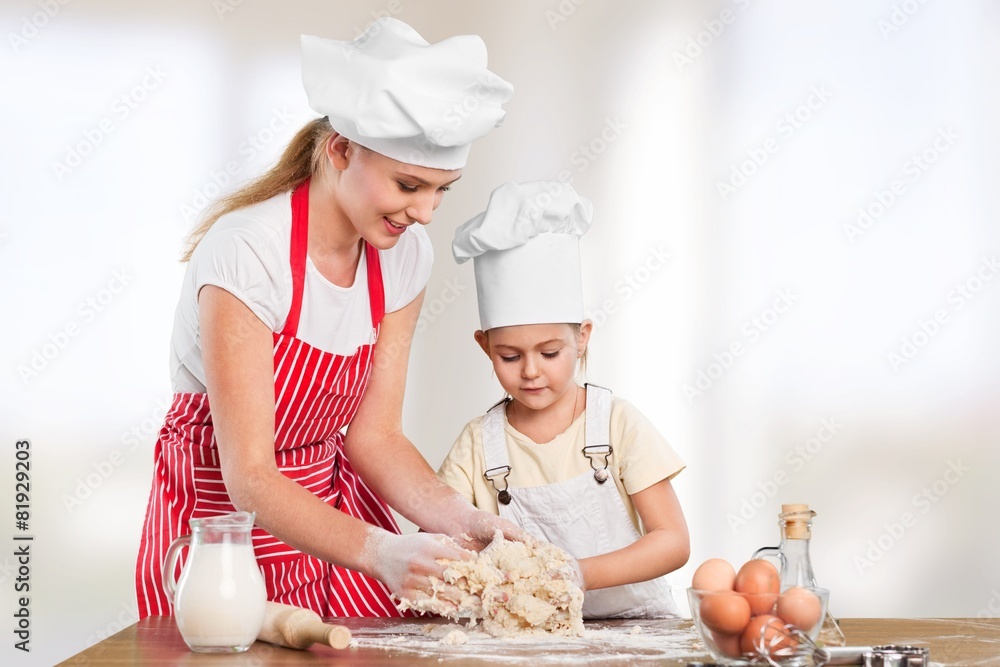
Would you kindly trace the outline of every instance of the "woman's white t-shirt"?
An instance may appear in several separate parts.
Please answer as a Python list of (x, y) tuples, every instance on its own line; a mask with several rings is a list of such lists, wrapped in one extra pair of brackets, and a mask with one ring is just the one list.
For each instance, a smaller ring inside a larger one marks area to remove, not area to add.
[[(198, 245), (187, 267), (174, 320), (170, 357), (171, 382), (174, 392), (205, 392), (205, 377), (200, 345), (198, 293), (204, 285), (215, 285), (233, 294), (275, 333), (283, 329), (292, 301), (292, 284), (290, 263), (291, 193), (284, 193), (266, 201), (223, 216), (211, 228)], [(370, 343), (371, 321), (365, 253), (361, 253), (353, 285), (342, 288), (326, 280), (308, 258), (297, 337), (313, 347), (338, 355), (352, 355), (360, 345)], [(393, 247), (379, 252), (387, 314), (410, 304), (427, 284), (433, 260), (433, 248), (422, 225), (411, 225)]]

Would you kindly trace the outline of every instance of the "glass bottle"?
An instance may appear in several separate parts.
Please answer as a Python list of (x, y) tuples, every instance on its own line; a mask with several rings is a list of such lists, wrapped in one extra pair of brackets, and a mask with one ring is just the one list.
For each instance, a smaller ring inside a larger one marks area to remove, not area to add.
[[(781, 530), (781, 541), (779, 546), (759, 548), (753, 555), (754, 559), (770, 556), (777, 558), (780, 563), (781, 590), (794, 586), (817, 587), (809, 553), (812, 519), (817, 514), (805, 504), (782, 504), (779, 519), (779, 526)], [(844, 646), (846, 641), (837, 621), (830, 613), (828, 608), (818, 638), (825, 646)]]

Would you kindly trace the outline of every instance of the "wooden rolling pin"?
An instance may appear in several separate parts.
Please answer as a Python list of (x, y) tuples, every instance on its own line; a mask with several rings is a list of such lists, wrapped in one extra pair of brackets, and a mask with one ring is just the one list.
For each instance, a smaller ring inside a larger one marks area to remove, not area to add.
[(316, 642), (337, 649), (347, 648), (351, 639), (351, 633), (348, 627), (324, 623), (318, 614), (311, 610), (268, 601), (265, 610), (265, 616), (258, 640), (285, 647), (304, 650)]

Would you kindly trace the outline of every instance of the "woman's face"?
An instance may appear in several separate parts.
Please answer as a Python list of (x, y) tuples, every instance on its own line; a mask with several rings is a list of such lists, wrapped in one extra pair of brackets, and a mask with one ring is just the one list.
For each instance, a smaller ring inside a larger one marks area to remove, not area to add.
[[(333, 140), (331, 150), (342, 154), (343, 169), (334, 158), (333, 164), (340, 171), (339, 186), (342, 196), (338, 198), (341, 208), (360, 235), (370, 244), (379, 249), (391, 248), (410, 225), (417, 223), (425, 225), (430, 223), (434, 211), (451, 185), (461, 177), (462, 169), (446, 170), (417, 166), (398, 161), (340, 138)], [(337, 147), (338, 140), (345, 145)]]

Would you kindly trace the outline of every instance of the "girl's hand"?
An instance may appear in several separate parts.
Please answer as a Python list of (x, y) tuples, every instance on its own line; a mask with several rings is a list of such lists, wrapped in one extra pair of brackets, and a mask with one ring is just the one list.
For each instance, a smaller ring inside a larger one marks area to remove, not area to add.
[(585, 593), (587, 589), (583, 569), (579, 560), (575, 558), (570, 557), (565, 568), (564, 568), (553, 578), (570, 580), (574, 583)]
[(499, 530), (507, 540), (523, 542), (529, 545), (533, 544), (535, 539), (517, 525), (492, 513), (475, 509), (470, 505), (471, 510), (463, 518), (459, 523), (458, 533), (454, 537), (461, 546), (471, 550), (480, 551), (493, 541), (496, 531)]

